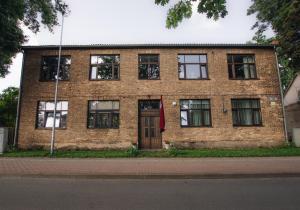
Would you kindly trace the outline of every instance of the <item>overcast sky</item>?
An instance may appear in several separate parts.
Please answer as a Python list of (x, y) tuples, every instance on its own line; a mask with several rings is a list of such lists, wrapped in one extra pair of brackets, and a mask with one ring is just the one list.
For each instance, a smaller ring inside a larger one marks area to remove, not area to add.
[[(63, 44), (109, 44), (136, 43), (140, 44), (145, 43), (244, 43), (252, 39), (254, 32), (250, 28), (255, 22), (255, 16), (246, 16), (247, 9), (251, 4), (251, 0), (227, 0), (227, 9), (229, 13), (225, 18), (215, 21), (206, 19), (205, 15), (199, 15), (196, 11), (195, 5), (193, 17), (183, 21), (177, 29), (165, 29), (165, 20), (167, 13), (168, 7), (162, 7), (154, 4), (154, 0), (79, 0), (64, 0), (69, 4), (71, 11), (70, 15), (65, 20), (63, 40)], [(32, 34), (28, 29), (23, 28), (29, 39), (26, 45), (58, 44), (60, 28), (56, 26), (54, 33), (50, 33), (47, 29), (42, 27), (38, 34)], [(22, 62), (22, 56), (20, 53), (14, 60), (14, 62), (10, 69), (10, 74), (3, 79), (0, 79), (0, 91), (10, 86), (19, 86), (19, 81)], [(176, 0), (171, 0), (171, 4), (177, 2)]]

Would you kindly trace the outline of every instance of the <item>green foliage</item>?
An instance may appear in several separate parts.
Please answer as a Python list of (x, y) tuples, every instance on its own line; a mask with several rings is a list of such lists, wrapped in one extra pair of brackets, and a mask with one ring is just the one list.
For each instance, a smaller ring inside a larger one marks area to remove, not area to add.
[(12, 61), (12, 57), (21, 50), (21, 45), (26, 41), (26, 37), (25, 37), (21, 28), (21, 23), (26, 26), (35, 33), (39, 31), (40, 27), (40, 24), (46, 25), (51, 32), (53, 27), (58, 24), (57, 13), (60, 12), (64, 14), (68, 13), (68, 6), (61, 0), (0, 0), (0, 77), (5, 77), (8, 73), (8, 69)]
[(16, 119), (17, 108), (18, 98), (19, 89), (14, 87), (10, 87), (6, 89), (0, 94), (0, 126), (9, 127), (14, 127)]
[(280, 63), (285, 69), (283, 72), (289, 71), (288, 75), (283, 75), (288, 78), (290, 74), (294, 74), (295, 72), (300, 70), (300, 0), (252, 0), (253, 3), (248, 10), (248, 15), (256, 14), (257, 22), (254, 24), (253, 29), (257, 29), (258, 33), (264, 33), (270, 26), (276, 34), (276, 38), (279, 42), (279, 48), (277, 49), (280, 59)]
[(172, 145), (172, 147), (170, 144), (170, 147), (167, 151), (168, 155), (172, 157), (174, 157), (178, 156), (179, 152), (179, 151), (176, 147)]
[[(139, 151), (138, 155), (129, 157), (133, 157), (163, 158), (174, 157), (190, 158), (217, 157), (269, 157), (300, 156), (300, 149), (292, 146), (284, 146), (286, 147), (263, 148), (234, 149), (204, 149), (182, 150), (177, 149), (175, 153), (164, 150), (156, 151)], [(120, 150), (112, 150), (92, 151), (88, 151), (80, 150), (78, 151), (56, 151), (54, 155), (55, 158), (128, 158), (128, 151)], [(0, 156), (1, 157), (50, 157), (49, 151), (43, 150), (27, 150), (21, 151), (15, 150), (11, 150)]]
[[(176, 28), (181, 21), (185, 18), (190, 18), (192, 15), (192, 10), (193, 2), (197, 2), (198, 4), (198, 13), (202, 14), (206, 14), (207, 18), (212, 18), (215, 20), (219, 19), (221, 17), (225, 17), (228, 13), (226, 9), (226, 0), (199, 0), (199, 4), (197, 0), (180, 0), (180, 1), (171, 7), (168, 12), (166, 22), (166, 27), (169, 28)], [(164, 6), (168, 4), (170, 0), (155, 0), (156, 4)]]
[(129, 157), (137, 157), (139, 154), (139, 149), (138, 151), (137, 147), (131, 147), (131, 148), (127, 150), (127, 153)]

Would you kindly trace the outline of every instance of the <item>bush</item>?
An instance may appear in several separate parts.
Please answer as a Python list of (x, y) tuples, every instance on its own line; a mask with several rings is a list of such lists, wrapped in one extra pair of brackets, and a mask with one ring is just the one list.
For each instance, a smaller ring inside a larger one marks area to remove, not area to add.
[(129, 157), (137, 157), (139, 154), (139, 149), (138, 151), (137, 147), (134, 146), (132, 147), (131, 148), (127, 150), (127, 153)]

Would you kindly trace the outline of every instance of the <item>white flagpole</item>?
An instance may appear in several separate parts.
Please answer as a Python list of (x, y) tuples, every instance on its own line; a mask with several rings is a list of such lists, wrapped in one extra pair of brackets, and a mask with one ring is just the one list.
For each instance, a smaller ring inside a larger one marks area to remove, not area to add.
[(51, 140), (51, 144), (50, 153), (52, 157), (54, 151), (55, 137), (55, 130), (56, 120), (57, 102), (58, 89), (59, 75), (60, 68), (61, 54), (62, 42), (63, 32), (64, 20), (64, 16), (62, 12), (62, 20), (61, 31), (60, 40), (59, 51), (58, 60), (56, 76), (55, 90), (54, 103), (53, 123), (52, 130)]

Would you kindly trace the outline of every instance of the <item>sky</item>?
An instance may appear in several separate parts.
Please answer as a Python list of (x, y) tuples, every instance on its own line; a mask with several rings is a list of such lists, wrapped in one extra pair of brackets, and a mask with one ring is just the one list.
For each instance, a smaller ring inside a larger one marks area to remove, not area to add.
[[(158, 43), (244, 43), (252, 39), (254, 32), (251, 28), (255, 21), (255, 15), (247, 16), (247, 10), (251, 4), (251, 0), (227, 0), (227, 5), (228, 15), (224, 18), (217, 21), (207, 19), (205, 15), (199, 15), (195, 4), (193, 14), (191, 18), (183, 21), (176, 29), (168, 29), (164, 26), (168, 8), (179, 0), (171, 0), (169, 5), (165, 7), (154, 4), (154, 0), (83, 0), (64, 0), (69, 5), (71, 12), (65, 19), (64, 23), (63, 44), (135, 44)], [(39, 33), (33, 34), (30, 30), (23, 26), (24, 33), (28, 36), (28, 42), (23, 45), (34, 45), (59, 44), (60, 32), (60, 26), (55, 27), (53, 33), (49, 32), (48, 28), (42, 27)], [(22, 54), (18, 54), (14, 59), (9, 73), (4, 79), (0, 77), (0, 91), (10, 86), (19, 87), (22, 62)], [(270, 30), (267, 35), (273, 35)]]

